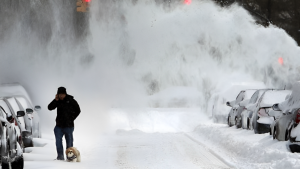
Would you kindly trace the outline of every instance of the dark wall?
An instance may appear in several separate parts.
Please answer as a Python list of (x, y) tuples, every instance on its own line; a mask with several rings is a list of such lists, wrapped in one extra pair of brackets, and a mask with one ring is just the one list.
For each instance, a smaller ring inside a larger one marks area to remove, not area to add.
[(285, 30), (291, 36), (297, 41), (298, 45), (300, 44), (300, 0), (213, 0), (222, 6), (226, 6), (230, 5), (234, 3), (238, 3), (251, 13), (257, 20), (257, 23), (267, 26), (271, 23)]

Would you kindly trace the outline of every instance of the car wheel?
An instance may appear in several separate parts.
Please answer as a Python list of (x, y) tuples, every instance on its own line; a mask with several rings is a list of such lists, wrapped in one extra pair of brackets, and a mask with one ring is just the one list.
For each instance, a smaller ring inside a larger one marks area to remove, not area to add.
[(25, 147), (23, 141), (21, 141), (20, 146), (22, 150), (23, 153), (25, 153)]
[(242, 126), (241, 127), (241, 122), (239, 122), (237, 117), (235, 117), (235, 122), (236, 128), (241, 128)]
[[(23, 169), (24, 167), (24, 159), (22, 155), (21, 158), (18, 159), (18, 160), (11, 163), (11, 168), (14, 169)], [(3, 163), (2, 161), (1, 167), (2, 165), (2, 169), (9, 169), (9, 164), (7, 163)]]
[(289, 134), (290, 136), (289, 131), (290, 130), (286, 130), (285, 137), (285, 141), (288, 141), (289, 139)]
[(237, 127), (237, 117), (235, 117), (235, 124)]
[(277, 139), (277, 132), (275, 127), (273, 133), (273, 138), (274, 140)]
[(228, 118), (228, 126), (231, 127), (232, 126), (230, 122), (230, 115)]
[(241, 125), (243, 129), (246, 129), (246, 126), (244, 118), (242, 117), (241, 123), (243, 123)]
[(251, 119), (247, 118), (247, 129), (250, 130), (250, 120)]

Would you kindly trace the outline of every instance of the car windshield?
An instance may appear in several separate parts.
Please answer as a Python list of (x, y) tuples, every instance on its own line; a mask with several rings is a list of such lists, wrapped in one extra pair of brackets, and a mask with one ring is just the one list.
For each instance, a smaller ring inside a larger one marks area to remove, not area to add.
[(32, 110), (32, 107), (25, 98), (21, 97), (15, 97), (16, 100), (20, 105), (23, 109), (24, 110), (28, 108), (31, 108)]
[(8, 98), (7, 100), (9, 103), (15, 114), (19, 111), (20, 111), (20, 109), (15, 99), (13, 98)]
[(241, 91), (237, 97), (236, 101), (236, 105), (237, 104), (243, 100), (244, 98), (244, 91)]
[(274, 104), (276, 103), (280, 103), (284, 101), (287, 95), (290, 94), (290, 91), (286, 90), (281, 90), (279, 91), (266, 91), (264, 95), (263, 95), (260, 103), (260, 107), (270, 107)]
[(9, 108), (6, 103), (2, 100), (0, 100), (0, 105), (4, 110), (7, 115), (8, 113), (8, 116), (11, 116), (12, 114)]
[(245, 94), (244, 99), (250, 99), (253, 94), (253, 92), (254, 94), (256, 90), (247, 90), (243, 93), (245, 93), (244, 96)]
[(258, 98), (259, 92), (259, 90), (255, 92), (252, 96), (249, 102), (251, 104), (257, 103), (256, 102)]

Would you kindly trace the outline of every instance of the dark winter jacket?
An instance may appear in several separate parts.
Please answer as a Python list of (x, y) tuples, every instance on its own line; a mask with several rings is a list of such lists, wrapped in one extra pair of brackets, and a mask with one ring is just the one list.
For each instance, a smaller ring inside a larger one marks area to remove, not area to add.
[(56, 107), (57, 109), (56, 126), (61, 127), (74, 127), (74, 120), (77, 118), (81, 111), (79, 106), (76, 100), (70, 95), (65, 95), (67, 96), (63, 99), (65, 100), (60, 100), (56, 101), (55, 98), (48, 106), (48, 108), (50, 111), (55, 109)]

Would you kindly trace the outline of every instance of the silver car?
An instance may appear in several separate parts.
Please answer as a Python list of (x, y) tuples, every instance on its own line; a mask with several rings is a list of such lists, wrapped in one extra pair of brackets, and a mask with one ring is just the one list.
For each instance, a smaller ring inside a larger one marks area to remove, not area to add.
[[(23, 149), (27, 147), (32, 147), (33, 145), (32, 139), (35, 138), (39, 138), (41, 137), (41, 133), (39, 121), (39, 117), (37, 111), (38, 111), (42, 108), (39, 106), (35, 106), (33, 109), (32, 103), (28, 94), (24, 88), (21, 85), (17, 84), (7, 84), (3, 85), (3, 83), (0, 87), (0, 98), (1, 96), (3, 100), (7, 104), (12, 115), (15, 120), (16, 126), (18, 126), (19, 130), (17, 130), (17, 134), (19, 135), (18, 140), (21, 140), (20, 144)], [(17, 117), (17, 112), (20, 111), (24, 111), (26, 116), (22, 117)]]
[(278, 112), (281, 114), (278, 116), (274, 116), (275, 121), (271, 126), (271, 134), (273, 135), (273, 139), (276, 139), (280, 141), (286, 141), (291, 138), (290, 137), (290, 131), (293, 126), (294, 126), (295, 118), (297, 110), (300, 108), (300, 82), (296, 82), (293, 86), (291, 95), (287, 97), (285, 101), (276, 103), (272, 106), (273, 110)]
[(256, 90), (257, 89), (250, 89), (246, 90), (242, 90), (238, 95), (236, 99), (236, 100), (229, 102), (226, 103), (226, 105), (232, 107), (228, 115), (228, 125), (231, 126), (236, 125), (237, 128), (240, 128), (241, 126), (241, 114), (245, 107), (248, 103), (251, 97)]
[(281, 113), (281, 116), (277, 118), (275, 117), (276, 120), (275, 121), (272, 125), (271, 123), (271, 133), (269, 134), (273, 135), (273, 139), (276, 139), (280, 141), (287, 141), (289, 138), (289, 127), (291, 124), (294, 118), (294, 111), (290, 112), (282, 113), (284, 112), (279, 111), (277, 111)]
[(275, 122), (274, 121), (274, 117), (279, 112), (272, 111), (272, 108), (271, 108), (274, 104), (279, 102), (283, 102), (291, 92), (290, 90), (268, 90), (263, 93), (263, 94), (259, 99), (257, 103), (258, 104), (251, 105), (247, 108), (254, 112), (253, 113), (251, 120), (253, 131), (254, 129), (255, 134), (269, 133), (270, 131), (270, 125)]
[(293, 143), (298, 142), (299, 144), (300, 140), (300, 124), (299, 126), (300, 120), (300, 108), (296, 109), (290, 114), (292, 114), (292, 118), (290, 124), (288, 128), (288, 133), (290, 142)]
[(37, 111), (41, 110), (41, 107), (39, 106), (33, 107), (29, 101), (23, 96), (16, 96), (14, 97), (20, 109), (21, 110), (25, 112), (26, 112), (24, 120), (26, 130), (30, 131), (32, 135), (32, 137), (37, 138), (41, 138), (42, 134), (41, 135), (40, 124), (40, 120)]
[(251, 97), (248, 103), (245, 107), (246, 109), (245, 108), (241, 114), (242, 121), (241, 119), (241, 121), (243, 130), (244, 129), (252, 129), (252, 124), (251, 126), (250, 120), (252, 117), (253, 113), (254, 112), (247, 108), (252, 105), (257, 104), (257, 103), (259, 99), (263, 94), (266, 91), (271, 89), (260, 89), (256, 91)]
[[(1, 163), (2, 169), (7, 169), (11, 168), (16, 169), (23, 169), (24, 165), (23, 152), (20, 145), (18, 141), (18, 137), (17, 132), (18, 128), (15, 124), (15, 120), (9, 110), (7, 105), (6, 104), (3, 100), (0, 100), (0, 136), (1, 142), (0, 147)], [(17, 113), (17, 117), (22, 117), (26, 114), (25, 113), (24, 111), (18, 111)]]

